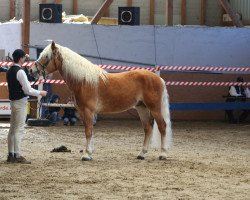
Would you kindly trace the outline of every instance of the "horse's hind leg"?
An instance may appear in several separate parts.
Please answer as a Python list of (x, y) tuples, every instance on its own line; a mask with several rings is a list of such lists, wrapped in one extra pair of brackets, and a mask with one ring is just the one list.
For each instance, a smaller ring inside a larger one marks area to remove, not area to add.
[(151, 113), (155, 120), (157, 124), (159, 132), (160, 132), (161, 138), (161, 153), (159, 157), (160, 160), (166, 160), (167, 156), (167, 152), (166, 135), (166, 123), (160, 111), (152, 111), (151, 109)]
[(143, 127), (144, 129), (145, 134), (144, 138), (143, 147), (139, 154), (138, 153), (137, 159), (139, 159), (143, 160), (145, 158), (145, 154), (147, 153), (151, 136), (153, 124), (153, 118), (151, 116), (149, 111), (146, 106), (142, 103), (139, 104), (141, 105), (136, 106), (136, 110), (137, 110)]

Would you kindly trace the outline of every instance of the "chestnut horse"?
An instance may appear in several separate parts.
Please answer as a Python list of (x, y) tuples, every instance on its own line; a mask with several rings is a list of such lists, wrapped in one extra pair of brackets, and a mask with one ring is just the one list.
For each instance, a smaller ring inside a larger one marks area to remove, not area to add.
[(58, 70), (71, 91), (73, 91), (75, 100), (75, 105), (80, 115), (84, 122), (86, 141), (86, 149), (83, 154), (82, 160), (87, 161), (92, 159), (93, 148), (92, 143), (93, 126), (92, 121), (95, 113), (116, 113), (125, 111), (131, 108), (135, 108), (138, 112), (145, 133), (143, 145), (142, 149), (137, 157), (139, 159), (144, 159), (149, 147), (150, 139), (153, 133), (157, 134), (160, 140), (158, 142), (161, 148), (159, 159), (162, 160), (166, 159), (166, 155), (167, 147), (170, 147), (172, 139), (171, 125), (169, 107), (168, 95), (164, 80), (157, 75), (147, 70), (140, 70), (118, 73), (108, 73), (96, 65), (74, 52), (68, 48), (59, 45), (52, 42), (41, 53), (38, 59), (30, 69), (30, 74), (37, 78), (42, 75), (44, 76)]

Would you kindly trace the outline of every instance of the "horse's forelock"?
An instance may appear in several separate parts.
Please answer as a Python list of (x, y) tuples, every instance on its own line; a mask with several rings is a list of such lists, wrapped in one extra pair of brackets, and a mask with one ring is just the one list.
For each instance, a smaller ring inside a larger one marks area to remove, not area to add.
[(51, 59), (52, 55), (52, 52), (51, 45), (49, 45), (46, 47), (45, 48), (41, 53), (38, 59), (39, 60), (46, 57), (47, 55), (48, 59)]

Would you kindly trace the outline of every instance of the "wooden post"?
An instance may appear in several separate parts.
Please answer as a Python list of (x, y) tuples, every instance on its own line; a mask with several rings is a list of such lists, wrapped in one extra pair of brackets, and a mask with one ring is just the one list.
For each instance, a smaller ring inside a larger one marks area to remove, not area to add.
[(105, 0), (105, 2), (103, 3), (101, 7), (97, 12), (91, 21), (91, 24), (97, 24), (99, 20), (100, 20), (104, 13), (109, 7), (113, 1), (114, 0)]
[(60, 4), (61, 2), (61, 0), (54, 0), (55, 5), (56, 4)]
[(182, 0), (181, 5), (181, 25), (186, 25), (186, 0)]
[(201, 0), (200, 11), (200, 25), (205, 25), (206, 23), (206, 0)]
[[(103, 17), (109, 17), (109, 15), (110, 17), (109, 8), (107, 8), (103, 15)], [(106, 0), (102, 0), (104, 1)]]
[(73, 0), (73, 14), (76, 15), (78, 14), (78, 0)]
[(29, 46), (30, 32), (30, 0), (26, 0), (24, 4), (24, 14), (22, 28), (22, 46), (25, 52), (25, 53), (29, 54), (29, 49), (28, 44)]
[(133, 1), (134, 0), (127, 0), (127, 5), (128, 7), (132, 7)]
[(149, 23), (150, 25), (154, 25), (155, 23), (155, 0), (150, 0), (150, 14), (149, 12), (150, 16), (149, 19)]
[(166, 8), (167, 11), (166, 16), (167, 20), (165, 21), (167, 21), (167, 25), (170, 26), (174, 25), (173, 24), (173, 0), (166, 0), (167, 6), (167, 10)]
[(219, 0), (222, 6), (229, 15), (232, 20), (234, 25), (237, 27), (244, 27), (244, 26), (241, 20), (239, 19), (234, 11), (230, 5), (230, 3), (226, 0)]
[(10, 0), (10, 19), (13, 19), (15, 16), (15, 0)]

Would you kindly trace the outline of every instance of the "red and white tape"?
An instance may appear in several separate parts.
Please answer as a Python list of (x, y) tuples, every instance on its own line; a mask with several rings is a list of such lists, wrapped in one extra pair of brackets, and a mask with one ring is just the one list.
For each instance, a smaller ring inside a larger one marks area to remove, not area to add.
[(140, 69), (141, 70), (156, 71), (156, 68), (148, 68), (137, 66), (124, 66), (108, 65), (98, 65), (100, 68), (110, 70), (123, 70), (127, 71), (136, 70)]
[(191, 82), (175, 81), (168, 81), (167, 80), (166, 85), (173, 86), (233, 86), (237, 85), (242, 86), (248, 86), (246, 87), (250, 86), (250, 82), (245, 82), (241, 83), (237, 82)]
[[(228, 67), (212, 67), (192, 66), (159, 66), (151, 68), (147, 68), (139, 66), (125, 66), (107, 65), (97, 65), (103, 69), (112, 70), (123, 70), (127, 71), (140, 69), (152, 71), (158, 71), (162, 70), (173, 71), (197, 71), (224, 72), (250, 72), (250, 68)], [(13, 62), (0, 62), (0, 66), (9, 66), (13, 65)], [(32, 66), (34, 62), (26, 62), (22, 65), (25, 66)]]
[[(171, 86), (230, 86), (234, 85), (245, 86), (249, 87), (250, 86), (250, 82), (215, 82), (193, 82), (175, 81), (168, 81), (167, 80), (166, 85)], [(38, 85), (43, 83), (58, 84), (65, 84), (65, 81), (63, 80), (40, 80), (36, 82), (31, 82), (31, 85)], [(0, 86), (7, 86), (7, 82), (0, 82)]]
[[(153, 68), (147, 68), (136, 66), (133, 67), (129, 66), (104, 65), (103, 65), (97, 65), (103, 69), (116, 70), (127, 70), (125, 71), (141, 69), (139, 70), (158, 71), (162, 70), (177, 71), (215, 71), (236, 72), (250, 72), (250, 68), (236, 68), (228, 67), (230, 68), (222, 67), (203, 67), (181, 66), (160, 66)], [(238, 83), (240, 82), (195, 82), (173, 81), (169, 81), (165, 84), (171, 86), (230, 86), (235, 85), (246, 86), (250, 86), (250, 82)], [(31, 85), (38, 85), (42, 83), (59, 84), (65, 84), (64, 80), (40, 80), (36, 82), (31, 82)], [(0, 62), (0, 66), (9, 66), (13, 65), (13, 62)], [(32, 66), (34, 62), (26, 62), (22, 65), (25, 66)], [(0, 82), (0, 86), (7, 86), (7, 82)]]
[(156, 67), (158, 72), (160, 70), (177, 71), (216, 71), (223, 72), (250, 72), (250, 68), (245, 68), (229, 67), (202, 67), (196, 66), (198, 67), (190, 66), (158, 66), (160, 67)]
[[(6, 62), (2, 61), (1, 63), (0, 61), (0, 67), (3, 66), (11, 66), (15, 63), (13, 62)], [(26, 62), (21, 66), (30, 66), (28, 67), (32, 66), (34, 62)]]

